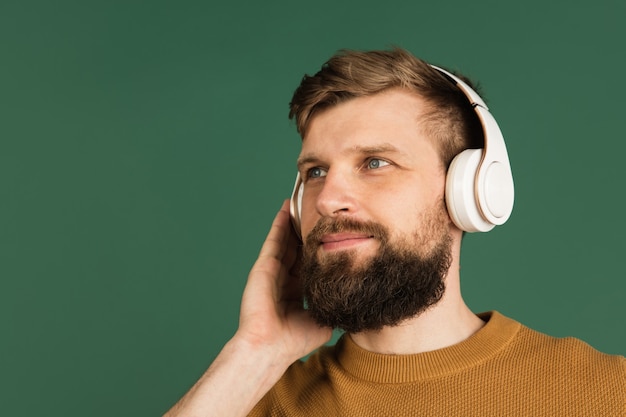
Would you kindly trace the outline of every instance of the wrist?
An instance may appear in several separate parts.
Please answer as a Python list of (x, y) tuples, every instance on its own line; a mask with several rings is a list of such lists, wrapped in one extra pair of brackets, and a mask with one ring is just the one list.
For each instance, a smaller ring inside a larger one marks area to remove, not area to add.
[(289, 365), (276, 350), (269, 345), (261, 343), (253, 343), (240, 335), (236, 335), (226, 344), (207, 371), (180, 401), (168, 412), (167, 416), (178, 417), (197, 415), (218, 416), (246, 416), (280, 378)]
[(272, 343), (238, 331), (228, 343), (224, 346), (223, 350), (236, 357), (243, 363), (248, 364), (258, 370), (261, 374), (265, 376), (266, 382), (273, 386), (293, 362), (300, 358), (294, 358), (282, 347), (276, 343)]

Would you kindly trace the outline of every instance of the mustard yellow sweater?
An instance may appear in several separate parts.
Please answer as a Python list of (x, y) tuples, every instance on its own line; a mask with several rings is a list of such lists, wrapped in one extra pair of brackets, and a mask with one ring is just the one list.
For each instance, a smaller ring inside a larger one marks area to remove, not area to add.
[(557, 339), (532, 330), (496, 312), (480, 315), (487, 323), (479, 332), (459, 344), (436, 351), (413, 355), (386, 355), (371, 353), (360, 348), (347, 336), (343, 336), (334, 347), (324, 347), (304, 362), (295, 362), (275, 386), (256, 406), (250, 416), (435, 416), (439, 417), (460, 416), (553, 416), (626, 417), (626, 358), (600, 353), (579, 340), (571, 338)]

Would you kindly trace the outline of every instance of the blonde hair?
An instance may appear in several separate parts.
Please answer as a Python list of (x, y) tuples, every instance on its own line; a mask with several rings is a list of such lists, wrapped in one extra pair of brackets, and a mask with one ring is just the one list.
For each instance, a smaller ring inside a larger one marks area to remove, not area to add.
[(386, 51), (374, 51), (364, 52), (348, 50), (342, 50), (328, 60), (314, 76), (305, 75), (291, 100), (289, 118), (295, 120), (299, 134), (304, 138), (312, 118), (318, 112), (353, 98), (372, 95), (391, 88), (398, 87), (405, 88), (414, 92), (430, 104), (430, 110), (421, 115), (419, 127), (439, 148), (442, 162), (446, 168), (454, 157), (464, 149), (482, 147), (483, 139), (479, 120), (463, 92), (445, 75), (403, 49), (396, 48)]

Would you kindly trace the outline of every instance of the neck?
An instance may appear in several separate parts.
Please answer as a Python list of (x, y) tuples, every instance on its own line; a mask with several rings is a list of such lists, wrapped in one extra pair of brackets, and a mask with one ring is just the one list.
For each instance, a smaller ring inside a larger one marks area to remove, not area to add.
[(371, 352), (387, 354), (410, 354), (421, 353), (441, 349), (462, 342), (478, 331), (485, 323), (470, 311), (468, 307), (464, 305), (460, 308), (442, 308), (443, 298), (439, 304), (416, 317), (409, 319), (395, 327), (386, 327), (378, 331), (356, 333), (350, 335), (354, 342), (359, 346)]
[(396, 326), (384, 328), (378, 331), (371, 331), (356, 333), (350, 335), (354, 342), (362, 348), (375, 353), (392, 354), (412, 354), (426, 352), (444, 348), (461, 342), (477, 332), (485, 323), (472, 312), (462, 298), (460, 288), (460, 270), (458, 250), (446, 277), (446, 289), (443, 297), (437, 304), (415, 317), (408, 319)]

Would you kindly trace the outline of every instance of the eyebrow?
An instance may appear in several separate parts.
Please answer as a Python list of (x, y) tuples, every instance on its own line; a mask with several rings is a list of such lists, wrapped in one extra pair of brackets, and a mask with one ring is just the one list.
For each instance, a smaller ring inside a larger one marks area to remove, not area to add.
[[(383, 143), (379, 145), (369, 146), (355, 146), (343, 152), (346, 153), (352, 153), (367, 156), (380, 154), (399, 153), (403, 153), (396, 147), (389, 143)], [(307, 164), (320, 162), (321, 158), (314, 153), (309, 153), (300, 156), (297, 161), (297, 165), (298, 169)]]

